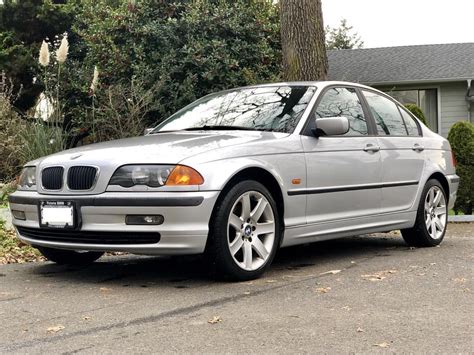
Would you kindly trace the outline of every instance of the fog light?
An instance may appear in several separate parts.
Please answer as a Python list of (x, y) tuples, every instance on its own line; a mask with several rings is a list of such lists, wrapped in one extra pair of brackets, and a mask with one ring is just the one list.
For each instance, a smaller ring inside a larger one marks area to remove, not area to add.
[(159, 225), (163, 223), (165, 218), (161, 215), (127, 215), (125, 219), (126, 224), (129, 225)]
[(23, 211), (16, 210), (12, 210), (11, 212), (13, 217), (16, 219), (21, 220), (26, 220), (25, 212)]

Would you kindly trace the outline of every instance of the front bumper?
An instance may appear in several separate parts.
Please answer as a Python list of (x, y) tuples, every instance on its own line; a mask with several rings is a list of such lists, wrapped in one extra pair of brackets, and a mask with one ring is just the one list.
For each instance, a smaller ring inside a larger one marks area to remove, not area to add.
[[(16, 228), (19, 238), (25, 242), (34, 246), (41, 246), (62, 249), (78, 250), (121, 251), (139, 254), (160, 255), (198, 254), (204, 251), (207, 239), (211, 214), (218, 196), (218, 191), (130, 193), (115, 193), (109, 192), (98, 195), (85, 196), (65, 195), (47, 195), (26, 191), (18, 191), (9, 196), (10, 210), (25, 212), (25, 220), (13, 218), (13, 224)], [(64, 201), (73, 201), (76, 207), (77, 223), (75, 230), (71, 232), (71, 237), (78, 233), (102, 235), (107, 233), (130, 234), (127, 244), (108, 243), (105, 239), (87, 243), (75, 242), (68, 237), (68, 241), (46, 240), (29, 232), (27, 237), (18, 230), (40, 231), (44, 235), (45, 229), (40, 228), (39, 215), (39, 205), (41, 201)], [(159, 215), (164, 216), (164, 222), (160, 225), (126, 225), (125, 220), (125, 215)], [(138, 235), (147, 232), (159, 233), (160, 237), (158, 242), (147, 244), (133, 242), (134, 233)]]

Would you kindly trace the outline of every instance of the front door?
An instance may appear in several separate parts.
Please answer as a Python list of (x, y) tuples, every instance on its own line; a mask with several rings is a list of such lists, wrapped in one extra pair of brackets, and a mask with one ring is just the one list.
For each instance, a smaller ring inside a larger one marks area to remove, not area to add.
[(314, 117), (310, 117), (310, 123), (317, 122), (318, 118), (341, 116), (349, 118), (350, 130), (343, 136), (321, 136), (301, 135), (302, 143), (305, 153), (307, 169), (307, 187), (305, 191), (307, 198), (307, 224), (342, 220), (350, 218), (372, 215), (378, 213), (381, 206), (381, 157), (376, 137), (372, 136), (367, 120), (367, 115), (362, 106), (360, 98), (355, 88), (347, 87), (331, 87), (325, 91), (317, 102)]

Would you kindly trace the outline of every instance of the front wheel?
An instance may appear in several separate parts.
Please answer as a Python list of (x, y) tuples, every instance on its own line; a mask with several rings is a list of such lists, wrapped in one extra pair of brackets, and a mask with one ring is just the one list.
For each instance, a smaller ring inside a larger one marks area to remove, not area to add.
[(447, 223), (447, 213), (448, 215), (446, 193), (438, 180), (433, 179), (428, 181), (424, 188), (420, 201), (415, 224), (413, 228), (402, 230), (402, 235), (404, 239), (410, 246), (421, 247), (429, 247), (439, 245), (443, 239), (446, 231)]
[(44, 247), (37, 247), (38, 250), (49, 260), (62, 265), (87, 265), (92, 263), (98, 259), (104, 254), (103, 252), (87, 251), (82, 252), (78, 251), (57, 249)]
[(210, 238), (208, 248), (208, 252), (214, 261), (216, 269), (218, 275), (235, 280), (248, 280), (257, 278), (266, 270), (273, 260), (279, 245), (281, 235), (279, 214), (274, 199), (268, 190), (261, 183), (251, 180), (247, 180), (238, 183), (229, 190), (217, 206), (210, 227)]

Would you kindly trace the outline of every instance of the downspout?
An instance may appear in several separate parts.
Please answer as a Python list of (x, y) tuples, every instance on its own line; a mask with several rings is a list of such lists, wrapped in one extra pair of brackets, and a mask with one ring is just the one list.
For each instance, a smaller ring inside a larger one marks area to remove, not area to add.
[(468, 112), (468, 122), (471, 122), (471, 103), (474, 99), (473, 92), (474, 94), (474, 88), (471, 87), (472, 83), (472, 81), (473, 80), (469, 79), (467, 81), (467, 91), (466, 96)]

